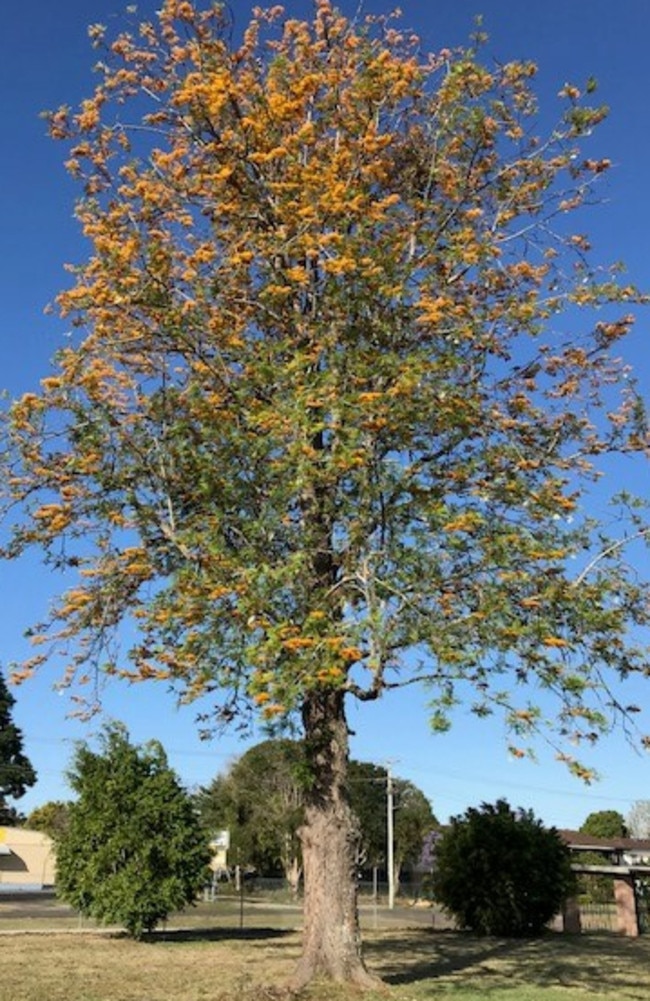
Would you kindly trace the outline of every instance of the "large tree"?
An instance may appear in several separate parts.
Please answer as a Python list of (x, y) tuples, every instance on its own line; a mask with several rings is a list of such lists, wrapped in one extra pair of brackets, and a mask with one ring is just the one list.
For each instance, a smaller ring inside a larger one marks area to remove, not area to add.
[(29, 760), (23, 751), (23, 738), (21, 730), (13, 722), (12, 710), (16, 700), (9, 691), (2, 673), (0, 671), (0, 825), (12, 825), (22, 822), (23, 819), (14, 806), (8, 803), (7, 799), (19, 799), (36, 781), (36, 773)]
[[(230, 831), (231, 858), (256, 867), (265, 872), (280, 867), (293, 891), (297, 892), (302, 871), (302, 851), (300, 841), (309, 784), (309, 764), (303, 742), (285, 739), (269, 739), (249, 749), (206, 788), (199, 791), (195, 800), (204, 826), (210, 831), (226, 828)], [(359, 826), (358, 865), (385, 865), (387, 856), (387, 771), (384, 767), (351, 759), (348, 764), (348, 797)], [(395, 777), (393, 781), (394, 851), (396, 878), (404, 865), (417, 863), (421, 855), (424, 837), (437, 823), (428, 800), (413, 783)]]
[(270, 740), (254, 746), (233, 763), (225, 774), (217, 776), (211, 785), (197, 795), (197, 805), (203, 824), (213, 830), (225, 828), (230, 830), (231, 859), (256, 866), (264, 872), (280, 867), (293, 890), (297, 892), (302, 870), (302, 858), (298, 832), (304, 820), (305, 766), (303, 747), (293, 740)]
[[(647, 591), (626, 566), (626, 500), (603, 528), (585, 515), (601, 457), (642, 450), (647, 434), (633, 383), (610, 353), (630, 326), (635, 289), (591, 265), (588, 241), (573, 218), (610, 162), (581, 148), (606, 111), (572, 85), (563, 86), (557, 120), (541, 134), (533, 90), (536, 67), (524, 61), (484, 66), (475, 50), (424, 55), (418, 40), (385, 18), (347, 20), (326, 0), (315, 0), (312, 20), (285, 19), (280, 8), (257, 13), (241, 37), (231, 30), (224, 5), (200, 14), (190, 0), (164, 0), (154, 20), (107, 43), (99, 24), (90, 33), (102, 54), (98, 87), (76, 112), (64, 108), (50, 115), (51, 135), (72, 145), (68, 166), (82, 188), (77, 215), (91, 250), (58, 304), (72, 331), (40, 389), (15, 401), (7, 413), (2, 484), (17, 526), (7, 556), (40, 547), (49, 565), (78, 576), (33, 636), (42, 649), (21, 670), (27, 674), (48, 657), (50, 641), (69, 652), (69, 681), (80, 671), (171, 681), (187, 699), (208, 695), (223, 722), (258, 712), (270, 724), (297, 715), (306, 740), (310, 777), (302, 844), (305, 870), (304, 952), (294, 981), (302, 983), (317, 973), (365, 982), (356, 907), (357, 828), (346, 796), (347, 700), (372, 700), (402, 685), (426, 682), (438, 729), (458, 700), (468, 700), (478, 715), (501, 709), (514, 734), (510, 747), (519, 756), (546, 722), (565, 746), (595, 739), (624, 705), (614, 683), (647, 665), (633, 626), (647, 623)], [(117, 629), (130, 645), (130, 666), (110, 643)]]

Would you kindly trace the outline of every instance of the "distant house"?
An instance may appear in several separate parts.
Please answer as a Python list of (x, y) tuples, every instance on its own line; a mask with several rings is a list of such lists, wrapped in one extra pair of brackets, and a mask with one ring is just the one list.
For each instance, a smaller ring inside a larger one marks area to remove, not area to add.
[[(650, 878), (650, 840), (624, 837), (601, 838), (571, 830), (559, 830), (559, 834), (568, 846), (574, 858), (572, 866), (575, 872), (611, 877), (613, 886), (613, 892), (616, 908), (617, 930), (624, 935), (635, 937), (641, 932), (648, 931), (648, 916), (644, 894), (640, 889)], [(578, 903), (574, 899), (566, 908), (564, 926), (566, 931), (580, 931), (581, 921)], [(594, 865), (594, 852), (598, 861)]]
[(55, 883), (55, 854), (52, 840), (47, 834), (22, 828), (0, 827), (0, 892), (14, 890), (40, 890)]
[(209, 843), (209, 846), (212, 852), (212, 857), (209, 864), (214, 876), (215, 881), (225, 878), (230, 879), (230, 870), (228, 864), (228, 853), (230, 845), (230, 834), (229, 830), (221, 830), (215, 832)]
[(592, 853), (596, 852), (603, 856), (603, 865), (613, 866), (644, 867), (650, 865), (650, 840), (626, 837), (601, 838), (572, 830), (559, 830), (558, 833), (576, 856), (576, 862), (579, 862), (579, 855), (587, 852)]

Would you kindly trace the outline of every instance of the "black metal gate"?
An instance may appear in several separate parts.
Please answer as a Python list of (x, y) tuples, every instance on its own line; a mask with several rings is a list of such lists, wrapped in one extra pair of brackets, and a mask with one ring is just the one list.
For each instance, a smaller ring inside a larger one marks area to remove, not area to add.
[(648, 934), (650, 931), (650, 882), (646, 879), (636, 877), (634, 880), (634, 887), (635, 901), (639, 934)]

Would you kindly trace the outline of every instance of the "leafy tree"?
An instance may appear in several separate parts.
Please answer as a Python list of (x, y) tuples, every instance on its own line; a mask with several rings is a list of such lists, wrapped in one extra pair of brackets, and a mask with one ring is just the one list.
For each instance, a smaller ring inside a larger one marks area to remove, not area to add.
[(69, 819), (69, 803), (58, 801), (50, 801), (33, 810), (26, 819), (26, 825), (29, 829), (45, 833), (57, 842), (67, 833)]
[[(200, 14), (191, 0), (164, 0), (154, 20), (105, 44), (102, 26), (91, 27), (92, 42), (105, 50), (97, 91), (75, 112), (64, 108), (50, 115), (51, 134), (71, 145), (68, 167), (83, 189), (76, 213), (92, 251), (57, 304), (73, 331), (40, 389), (14, 401), (6, 414), (1, 484), (15, 533), (3, 552), (11, 559), (33, 545), (74, 579), (34, 637), (41, 650), (16, 673), (27, 676), (59, 642), (72, 652), (68, 680), (94, 672), (171, 682), (185, 698), (217, 697), (220, 722), (255, 716), (276, 727), (295, 714), (304, 730), (310, 774), (302, 839), (305, 879), (304, 939), (296, 986), (319, 974), (367, 983), (356, 914), (357, 831), (347, 798), (348, 700), (372, 700), (403, 684), (429, 683), (434, 727), (444, 728), (455, 702), (468, 697), (477, 715), (502, 710), (513, 734), (511, 753), (522, 756), (540, 729), (571, 746), (608, 730), (606, 706), (627, 707), (609, 692), (619, 676), (646, 670), (647, 658), (631, 639), (648, 619), (647, 588), (626, 566), (629, 533), (643, 539), (646, 527), (625, 495), (601, 526), (585, 512), (602, 456), (643, 450), (646, 428), (636, 391), (612, 351), (630, 328), (635, 289), (591, 263), (588, 240), (572, 219), (610, 162), (583, 152), (582, 143), (606, 114), (572, 84), (562, 88), (558, 118), (546, 136), (537, 124), (532, 63), (483, 64), (473, 49), (424, 57), (419, 41), (384, 18), (346, 20), (328, 0), (316, 0), (311, 20), (284, 19), (278, 8), (255, 13), (239, 44), (229, 29), (226, 4)], [(109, 639), (117, 628), (134, 637), (128, 665), (118, 663)], [(548, 714), (526, 693), (525, 682), (558, 702)], [(565, 754), (571, 768), (588, 776), (582, 763)]]
[[(388, 773), (386, 767), (351, 760), (349, 764), (349, 780), (350, 800), (354, 811), (359, 820), (361, 838), (362, 860), (371, 865), (385, 865), (387, 860), (387, 791)], [(427, 798), (412, 782), (398, 778), (393, 778), (394, 838), (394, 854), (395, 874), (397, 882), (404, 866), (413, 865), (419, 861), (425, 836), (437, 822)]]
[[(601, 838), (619, 838), (628, 836), (628, 831), (624, 818), (618, 811), (611, 810), (593, 812), (589, 814), (580, 828), (580, 832)], [(581, 893), (595, 903), (611, 903), (614, 898), (614, 884), (611, 878), (587, 872), (579, 877), (579, 885)], [(580, 854), (579, 862), (586, 865), (606, 865), (608, 860), (599, 852), (585, 852)]]
[[(292, 889), (296, 892), (302, 871), (302, 855), (299, 832), (303, 824), (309, 778), (304, 744), (298, 741), (271, 739), (251, 748), (196, 798), (203, 825), (210, 831), (227, 827), (230, 831), (232, 855), (264, 872), (273, 871), (279, 864)], [(360, 845), (358, 863), (385, 864), (387, 839), (386, 768), (352, 759), (349, 763), (349, 794), (351, 806), (359, 825)], [(395, 860), (398, 874), (402, 865), (416, 862), (420, 857), (424, 835), (435, 821), (428, 800), (413, 784), (397, 778), (395, 782)]]
[(154, 928), (172, 912), (192, 903), (206, 880), (210, 852), (191, 800), (168, 765), (162, 746), (154, 741), (141, 748), (132, 745), (124, 728), (115, 724), (104, 730), (99, 753), (82, 744), (78, 747), (69, 776), (70, 785), (79, 798), (68, 806), (68, 824), (57, 840), (57, 893), (83, 914), (106, 923), (120, 923), (136, 939)]
[(411, 782), (398, 779), (395, 781), (394, 854), (396, 883), (398, 882), (402, 870), (406, 867), (411, 867), (418, 863), (421, 857), (425, 838), (438, 823), (432, 811), (430, 802), (422, 792)]
[(382, 866), (386, 864), (387, 842), (387, 809), (386, 794), (387, 772), (384, 767), (368, 762), (350, 760), (348, 767), (348, 791), (353, 811), (359, 822), (360, 838), (358, 848), (358, 865)]
[(5, 679), (0, 671), (0, 825), (15, 825), (21, 823), (24, 819), (6, 799), (18, 799), (24, 795), (28, 788), (35, 784), (37, 776), (30, 762), (23, 752), (23, 739), (21, 731), (13, 722), (12, 709), (15, 704), (15, 699), (8, 689)]
[(302, 859), (298, 831), (304, 820), (305, 780), (303, 747), (292, 740), (269, 740), (251, 748), (234, 763), (225, 775), (217, 777), (208, 789), (202, 791), (197, 799), (197, 805), (204, 825), (212, 829), (228, 828), (231, 833), (231, 855), (258, 868), (263, 872), (273, 871), (280, 866), (293, 891), (297, 892), (302, 869)]
[(492, 805), (483, 803), (480, 808), (471, 808), (462, 816), (454, 817), (436, 844), (433, 888), (435, 896), (462, 926), (484, 935), (521, 936), (540, 933), (574, 889), (575, 881), (571, 867), (570, 852), (555, 829), (548, 829), (529, 811), (512, 809), (504, 799)]
[(628, 837), (628, 829), (624, 818), (618, 811), (612, 810), (603, 810), (590, 813), (580, 827), (580, 832), (602, 838), (615, 838)]

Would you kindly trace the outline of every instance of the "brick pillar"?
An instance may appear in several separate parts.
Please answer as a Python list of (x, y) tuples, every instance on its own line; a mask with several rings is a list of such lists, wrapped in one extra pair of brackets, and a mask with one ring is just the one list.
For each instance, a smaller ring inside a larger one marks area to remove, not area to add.
[(616, 876), (614, 880), (614, 893), (617, 911), (617, 919), (618, 931), (622, 934), (629, 937), (637, 937), (639, 932), (634, 887), (632, 876)]
[(582, 930), (580, 911), (579, 905), (576, 898), (568, 898), (564, 904), (562, 914), (562, 926), (564, 932), (572, 934), (580, 934)]

